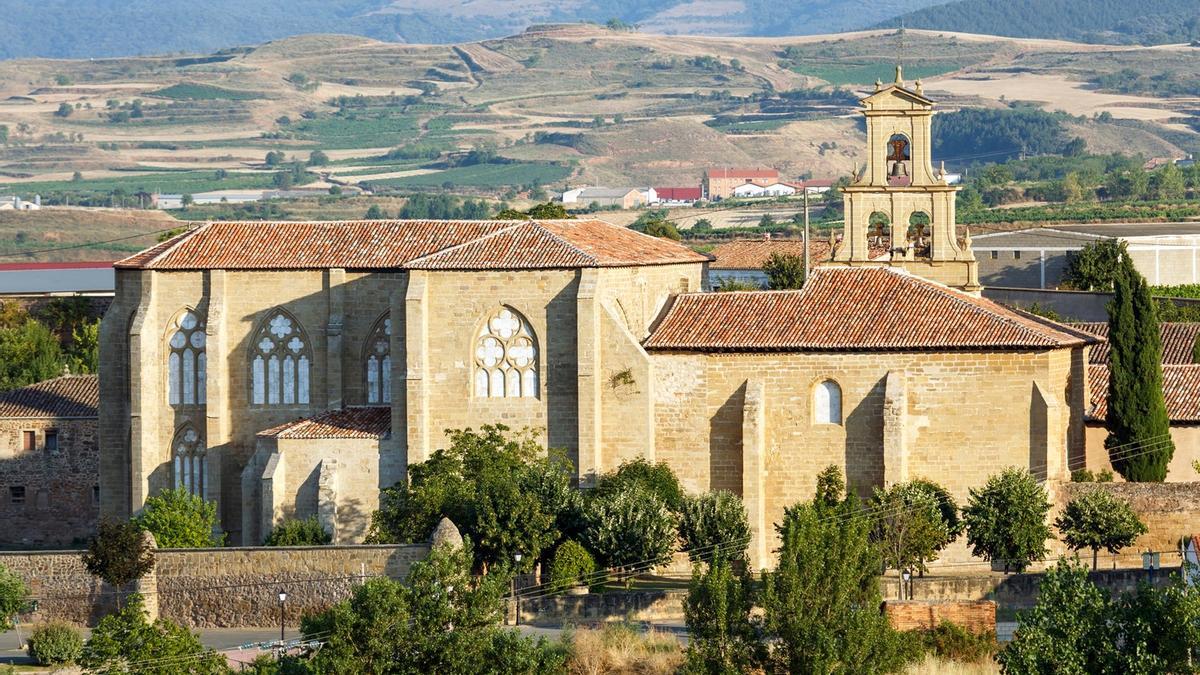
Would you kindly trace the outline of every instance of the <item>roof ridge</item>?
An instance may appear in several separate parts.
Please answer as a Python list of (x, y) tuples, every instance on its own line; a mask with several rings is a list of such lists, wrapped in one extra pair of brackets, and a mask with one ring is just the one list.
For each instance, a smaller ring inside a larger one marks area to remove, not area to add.
[(499, 235), (509, 233), (523, 226), (527, 225), (532, 221), (483, 221), (486, 222), (512, 222), (512, 225), (497, 230), (463, 242), (449, 246), (409, 260), (402, 265), (403, 269), (410, 266), (440, 255), (449, 254), (454, 251), (468, 246), (473, 245)]
[(202, 231), (210, 228), (214, 225), (214, 221), (209, 221), (197, 227), (190, 228), (166, 241), (162, 250), (152, 257), (145, 265), (151, 265), (162, 259), (184, 241), (193, 235)]

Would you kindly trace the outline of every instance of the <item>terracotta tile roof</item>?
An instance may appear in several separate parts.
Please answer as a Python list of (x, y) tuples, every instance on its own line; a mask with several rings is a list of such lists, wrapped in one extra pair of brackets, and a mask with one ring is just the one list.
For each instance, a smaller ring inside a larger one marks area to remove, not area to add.
[[(119, 268), (170, 270), (217, 269), (318, 269), (338, 267), (357, 269), (401, 269), (422, 258), (422, 269), (508, 269), (646, 265), (680, 262), (702, 262), (705, 258), (676, 243), (651, 237), (596, 220), (544, 221), (408, 221), (270, 222), (219, 222), (207, 224), (114, 264)], [(432, 257), (441, 251), (447, 255)]]
[(700, 187), (654, 187), (658, 199), (668, 201), (699, 201), (702, 197), (702, 191)]
[[(1169, 418), (1172, 423), (1200, 423), (1200, 365), (1192, 364), (1163, 364), (1163, 393)], [(1109, 369), (1107, 365), (1091, 364), (1088, 370), (1090, 396), (1091, 400), (1087, 417), (1093, 421), (1102, 421), (1106, 418), (1109, 380)]]
[(618, 267), (707, 261), (706, 257), (672, 241), (643, 234), (597, 220), (549, 220), (521, 222), (495, 233), (412, 261), (404, 266), (409, 269), (442, 269), (465, 270), (500, 269), (537, 269), (591, 267)]
[[(1200, 332), (1200, 323), (1166, 322), (1159, 325), (1163, 349), (1162, 364), (1194, 364), (1193, 347)], [(1108, 324), (1104, 322), (1080, 322), (1068, 324), (1074, 327), (1105, 339), (1108, 335)], [(1089, 361), (1096, 364), (1107, 364), (1109, 360), (1109, 344), (1105, 342), (1095, 346), (1090, 350)]]
[(378, 439), (388, 436), (391, 431), (391, 409), (387, 407), (349, 407), (341, 409), (326, 411), (315, 416), (290, 422), (258, 433), (259, 436), (293, 439), (347, 438)]
[[(732, 241), (717, 245), (709, 254), (715, 259), (709, 264), (709, 269), (733, 269), (740, 270), (761, 269), (771, 254), (776, 253), (803, 256), (804, 244), (802, 240), (788, 239), (747, 239)], [(811, 266), (830, 259), (830, 246), (827, 240), (813, 239), (809, 249)]]
[(1036, 350), (1080, 346), (1094, 342), (1095, 338), (1061, 325), (978, 298), (895, 269), (880, 267), (817, 267), (803, 290), (701, 293), (680, 295), (644, 345), (649, 349), (697, 351), (844, 351), (934, 349), (955, 350)]
[(98, 379), (96, 375), (65, 375), (0, 394), (0, 418), (96, 418), (97, 414), (99, 394)]

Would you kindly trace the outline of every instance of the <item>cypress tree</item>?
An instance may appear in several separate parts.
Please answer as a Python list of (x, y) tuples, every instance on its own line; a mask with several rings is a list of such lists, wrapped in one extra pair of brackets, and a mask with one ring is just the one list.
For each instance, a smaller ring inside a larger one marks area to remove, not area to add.
[(1128, 481), (1159, 482), (1165, 480), (1168, 466), (1174, 451), (1174, 445), (1170, 438), (1169, 420), (1162, 391), (1162, 347), (1156, 306), (1151, 296), (1147, 282), (1135, 268), (1127, 253), (1123, 253), (1114, 282), (1114, 297), (1109, 307), (1110, 372), (1106, 426), (1109, 433), (1106, 443), (1114, 468)]

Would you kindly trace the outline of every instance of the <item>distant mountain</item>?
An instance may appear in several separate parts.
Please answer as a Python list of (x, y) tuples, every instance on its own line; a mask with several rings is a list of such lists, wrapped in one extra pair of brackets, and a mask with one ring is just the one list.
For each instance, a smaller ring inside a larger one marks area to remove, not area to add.
[(1200, 38), (1200, 0), (1085, 0), (959, 0), (922, 9), (880, 22), (879, 27), (906, 27), (1018, 37), (1055, 38), (1100, 43), (1129, 44), (1158, 44), (1188, 42)]
[(863, 28), (894, 16), (935, 4), (938, 0), (879, 0), (865, 4), (855, 0), (799, 0), (788, 3), (761, 0), (465, 0), (118, 0), (7, 0), (0, 25), (0, 58), (40, 57), (79, 58), (186, 52), (206, 52), (309, 33), (345, 33), (398, 42), (443, 43), (479, 40), (518, 33), (534, 23), (618, 20), (627, 24), (640, 24), (644, 30), (676, 34), (751, 35), (815, 34)]

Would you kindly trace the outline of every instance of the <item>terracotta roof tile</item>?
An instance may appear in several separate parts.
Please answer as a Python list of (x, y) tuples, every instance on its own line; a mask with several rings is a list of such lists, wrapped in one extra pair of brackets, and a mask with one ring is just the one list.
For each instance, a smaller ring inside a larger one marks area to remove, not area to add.
[[(1200, 423), (1200, 364), (1163, 364), (1163, 392), (1169, 418), (1172, 423)], [(1106, 418), (1109, 380), (1109, 369), (1107, 365), (1092, 364), (1088, 370), (1090, 396), (1091, 400), (1087, 417), (1095, 421), (1102, 421)]]
[[(1162, 364), (1194, 364), (1193, 347), (1200, 333), (1200, 323), (1174, 322), (1166, 322), (1159, 325), (1163, 349)], [(1104, 322), (1076, 322), (1069, 325), (1105, 339), (1108, 335), (1108, 324)], [(1096, 364), (1107, 364), (1109, 360), (1109, 344), (1105, 342), (1090, 349), (1089, 362)]]
[[(795, 239), (748, 239), (732, 241), (718, 245), (709, 253), (714, 259), (708, 267), (716, 270), (727, 269), (746, 270), (761, 269), (771, 254), (776, 253), (802, 256), (804, 251), (804, 241)], [(813, 239), (809, 249), (811, 266), (830, 259), (830, 246), (827, 240)]]
[(755, 178), (778, 179), (779, 173), (777, 169), (763, 168), (720, 167), (710, 167), (705, 170), (707, 175), (714, 178)]
[(702, 262), (705, 258), (674, 242), (650, 237), (597, 220), (561, 221), (354, 221), (332, 222), (218, 222), (205, 225), (114, 264), (119, 268), (170, 270), (213, 269), (318, 269), (338, 267), (357, 269), (402, 269), (420, 259), (420, 269), (511, 269), (646, 265), (682, 262)]
[(258, 433), (259, 436), (294, 439), (350, 438), (379, 439), (388, 436), (391, 431), (391, 409), (387, 407), (349, 407), (341, 409), (326, 411), (315, 416), (290, 422)]
[(99, 391), (97, 375), (66, 375), (0, 394), (0, 418), (97, 418)]
[(835, 351), (937, 349), (1047, 349), (1081, 346), (1095, 341), (1091, 336), (897, 270), (880, 267), (858, 268), (822, 267), (813, 272), (804, 290), (684, 294), (679, 296), (644, 345), (649, 349), (697, 351)]

